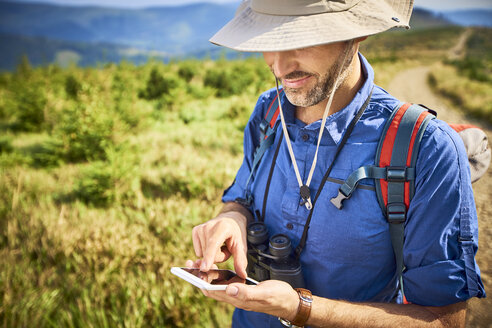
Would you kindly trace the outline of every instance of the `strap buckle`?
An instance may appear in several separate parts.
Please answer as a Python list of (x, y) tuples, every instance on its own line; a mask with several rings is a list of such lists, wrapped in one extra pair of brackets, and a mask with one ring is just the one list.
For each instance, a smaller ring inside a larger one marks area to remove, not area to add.
[(473, 236), (469, 235), (471, 236), (460, 236), (459, 235), (458, 240), (460, 243), (469, 242), (473, 242)]
[(386, 206), (386, 214), (387, 220), (389, 223), (396, 224), (400, 224), (405, 222), (406, 218), (406, 207), (404, 203), (391, 203)]
[(407, 181), (407, 169), (404, 167), (388, 167), (390, 166), (386, 167), (386, 171), (387, 181), (390, 182), (403, 182)]
[(343, 207), (343, 201), (349, 198), (350, 198), (351, 194), (347, 195), (345, 195), (341, 188), (338, 190), (338, 194), (337, 196), (330, 199), (330, 201), (337, 209), (341, 210)]
[(242, 199), (240, 196), (233, 201), (247, 208), (251, 207), (251, 206), (253, 202), (253, 197), (248, 192), (244, 199), (243, 197)]
[(268, 127), (270, 126), (269, 122), (264, 119), (260, 122), (259, 127), (260, 131), (262, 135), (266, 136)]

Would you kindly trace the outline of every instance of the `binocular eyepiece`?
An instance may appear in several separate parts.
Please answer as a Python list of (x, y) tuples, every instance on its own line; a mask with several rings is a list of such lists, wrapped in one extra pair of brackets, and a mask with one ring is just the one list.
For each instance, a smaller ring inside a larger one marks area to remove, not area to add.
[(300, 263), (293, 255), (292, 245), (289, 237), (283, 234), (277, 234), (269, 238), (268, 230), (265, 224), (261, 222), (251, 222), (247, 228), (248, 254), (248, 264), (247, 271), (249, 276), (256, 280), (261, 281), (272, 279), (284, 281), (288, 283), (294, 288), (300, 288), (304, 287), (304, 280), (302, 274)]

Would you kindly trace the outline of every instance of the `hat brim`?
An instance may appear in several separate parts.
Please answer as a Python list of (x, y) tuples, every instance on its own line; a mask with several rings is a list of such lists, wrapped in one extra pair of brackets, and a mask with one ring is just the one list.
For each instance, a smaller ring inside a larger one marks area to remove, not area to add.
[(393, 6), (384, 0), (362, 0), (346, 11), (332, 12), (303, 16), (292, 16), (270, 15), (256, 12), (252, 10), (248, 2), (243, 3), (244, 9), (239, 9), (235, 17), (213, 36), (209, 41), (215, 44), (240, 51), (249, 52), (261, 52), (284, 51), (349, 40), (380, 33), (394, 27), (400, 27), (409, 28), (409, 21), (413, 5), (413, 0), (393, 1)]

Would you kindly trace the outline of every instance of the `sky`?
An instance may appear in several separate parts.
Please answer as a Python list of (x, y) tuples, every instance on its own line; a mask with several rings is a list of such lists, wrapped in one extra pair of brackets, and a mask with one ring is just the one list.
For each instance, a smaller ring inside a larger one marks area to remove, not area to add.
[[(203, 2), (228, 3), (239, 3), (239, 0), (141, 0), (137, 1), (133, 0), (12, 0), (18, 2), (39, 2), (60, 4), (67, 5), (94, 5), (112, 7), (135, 8), (139, 8), (153, 6), (180, 5), (192, 3)], [(464, 9), (485, 8), (492, 9), (492, 0), (415, 0), (415, 6), (429, 9), (439, 11)]]

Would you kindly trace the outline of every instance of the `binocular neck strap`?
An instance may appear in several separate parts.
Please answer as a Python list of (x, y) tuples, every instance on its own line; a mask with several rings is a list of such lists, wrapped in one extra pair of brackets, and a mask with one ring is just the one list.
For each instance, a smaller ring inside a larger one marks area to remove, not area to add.
[(291, 144), (283, 113), (283, 111), (280, 99), (278, 78), (275, 75), (276, 84), (277, 98), (282, 126), (283, 132), (286, 137), (286, 142), (295, 173), (298, 182), (300, 195), (303, 203), (308, 210), (312, 210), (313, 207), (311, 199), (309, 186), (311, 182), (317, 162), (318, 156), (318, 151), (325, 127), (326, 120), (330, 111), (332, 102), (336, 91), (345, 77), (342, 73), (348, 63), (349, 55), (353, 46), (353, 40), (350, 40), (345, 49), (343, 59), (339, 68), (336, 80), (332, 87), (322, 118), (321, 126), (318, 137), (316, 149), (313, 161), (305, 184), (304, 184), (300, 175), (295, 156)]
[(315, 204), (333, 168), (337, 158), (342, 149), (346, 143), (354, 128), (357, 123), (367, 107), (370, 101), (372, 95), (373, 89), (372, 89), (364, 103), (358, 111), (356, 115), (352, 120), (349, 125), (340, 143), (337, 148), (333, 159), (322, 180), (314, 198), (308, 217), (304, 226), (303, 233), (300, 242), (295, 251), (296, 258), (299, 258), (305, 245), (307, 237), (307, 234), (312, 216), (314, 211)]

